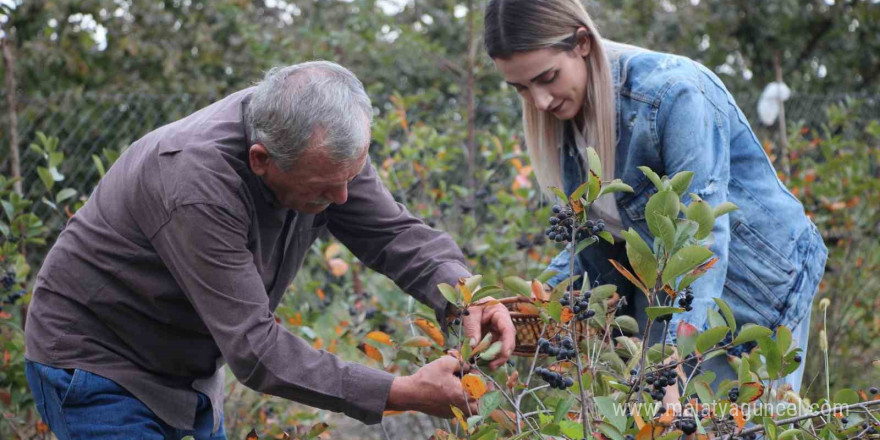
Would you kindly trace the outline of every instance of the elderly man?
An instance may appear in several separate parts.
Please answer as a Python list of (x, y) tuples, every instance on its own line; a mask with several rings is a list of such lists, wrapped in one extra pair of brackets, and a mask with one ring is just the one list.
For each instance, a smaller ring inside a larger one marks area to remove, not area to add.
[[(239, 380), (252, 389), (345, 414), (370, 424), (379, 422), (385, 409), (412, 410), (449, 417), (451, 404), (476, 411), (474, 400), (466, 401), (456, 375), (459, 362), (448, 355), (403, 378), (347, 361), (313, 347), (275, 322), (273, 313), (316, 237), (327, 229), (370, 267), (392, 278), (403, 290), (434, 309), (442, 323), (454, 309), (438, 292), (435, 285), (469, 275), (459, 249), (449, 236), (429, 228), (396, 203), (378, 179), (368, 156), (372, 107), (360, 81), (346, 69), (330, 62), (312, 62), (271, 70), (259, 85), (236, 93), (185, 118), (155, 130), (134, 143), (107, 173), (83, 208), (77, 212), (50, 251), (37, 278), (26, 328), (26, 372), (39, 412), (60, 439), (83, 438), (97, 439), (224, 438), (222, 409), (225, 361)], [(513, 348), (514, 330), (506, 309), (497, 305), (475, 308), (464, 319), (468, 336), (479, 338), (481, 332), (492, 331), (504, 341), (502, 354), (490, 367), (506, 362)]]

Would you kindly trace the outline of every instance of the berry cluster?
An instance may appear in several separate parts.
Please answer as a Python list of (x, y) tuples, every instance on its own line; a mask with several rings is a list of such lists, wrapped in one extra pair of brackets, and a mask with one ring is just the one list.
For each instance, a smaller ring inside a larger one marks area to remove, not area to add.
[(567, 206), (554, 205), (552, 209), (553, 214), (549, 219), (549, 226), (545, 232), (550, 241), (561, 242), (566, 242), (571, 241), (574, 223), (575, 221), (574, 214), (571, 208)]
[(656, 402), (662, 400), (666, 393), (665, 387), (676, 384), (676, 372), (671, 368), (646, 374), (645, 380), (648, 385), (652, 385), (652, 387), (646, 387), (642, 390), (649, 393)]
[(575, 314), (578, 321), (582, 321), (595, 315), (595, 310), (589, 309), (589, 300), (591, 296), (591, 291), (586, 291), (582, 296), (575, 293), (573, 299), (567, 291), (560, 300), (560, 304), (563, 306), (571, 306), (572, 310)]
[(572, 378), (562, 376), (560, 373), (554, 372), (542, 367), (539, 367), (534, 370), (541, 376), (543, 380), (549, 383), (551, 387), (562, 390), (572, 386), (574, 382)]
[(566, 337), (563, 339), (557, 334), (554, 339), (555, 344), (544, 338), (539, 338), (538, 343), (539, 353), (543, 354), (547, 354), (552, 357), (556, 357), (560, 361), (574, 359), (576, 358), (576, 352), (574, 349), (574, 342), (570, 337)]
[(686, 313), (692, 310), (692, 304), (694, 297), (692, 288), (689, 286), (684, 290), (683, 295), (679, 300), (679, 306), (685, 309)]
[(739, 391), (738, 387), (732, 387), (728, 392), (728, 397), (731, 402), (736, 402), (738, 399), (739, 395)]
[(697, 431), (697, 427), (696, 422), (692, 417), (684, 417), (686, 418), (681, 418), (677, 421), (677, 425), (679, 429), (681, 429), (684, 434), (689, 435), (693, 434)]
[(2, 279), (2, 285), (3, 289), (8, 289), (12, 288), (15, 284), (15, 273), (10, 271), (6, 273), (4, 277)]

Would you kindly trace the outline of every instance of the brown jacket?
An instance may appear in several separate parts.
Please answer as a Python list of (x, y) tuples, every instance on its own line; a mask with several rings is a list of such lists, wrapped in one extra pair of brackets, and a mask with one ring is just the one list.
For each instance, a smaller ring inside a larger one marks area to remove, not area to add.
[(317, 350), (276, 322), (273, 313), (316, 237), (328, 230), (369, 267), (388, 276), (401, 288), (442, 315), (447, 305), (435, 286), (468, 275), (461, 252), (450, 237), (426, 226), (392, 198), (369, 162), (349, 186), (349, 199), (344, 205), (333, 205), (320, 215), (307, 215), (279, 207), (273, 194), (249, 169), (247, 151), (252, 142), (242, 119), (251, 93), (247, 88), (185, 118), (155, 130), (134, 143), (111, 168), (82, 209), (74, 215), (50, 251), (38, 275), (26, 327), (26, 359), (61, 368), (78, 368), (109, 378), (127, 389), (170, 425), (183, 429), (193, 429), (198, 389), (212, 400), (216, 430), (222, 409), (225, 361), (239, 380), (252, 389), (345, 414), (369, 424), (380, 422), (393, 376), (386, 372), (344, 361), (322, 350)]

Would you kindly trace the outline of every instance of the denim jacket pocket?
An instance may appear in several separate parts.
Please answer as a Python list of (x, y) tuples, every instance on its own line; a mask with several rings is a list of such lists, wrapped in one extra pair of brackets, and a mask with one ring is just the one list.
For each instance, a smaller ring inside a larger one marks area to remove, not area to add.
[(797, 274), (795, 266), (766, 240), (759, 232), (741, 221), (736, 221), (732, 227), (729, 256), (728, 273), (722, 298), (729, 303), (737, 316), (737, 321), (754, 323), (771, 327), (776, 325), (787, 307), (788, 297)]

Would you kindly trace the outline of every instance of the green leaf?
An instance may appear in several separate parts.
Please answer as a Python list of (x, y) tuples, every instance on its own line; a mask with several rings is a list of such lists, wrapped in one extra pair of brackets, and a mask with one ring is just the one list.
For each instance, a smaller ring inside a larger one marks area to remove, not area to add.
[(587, 155), (589, 162), (589, 167), (592, 172), (595, 173), (599, 180), (601, 180), (603, 176), (603, 172), (601, 160), (596, 150), (592, 147), (587, 147)]
[(493, 343), (488, 348), (479, 354), (479, 358), (484, 361), (490, 362), (496, 358), (500, 352), (502, 347), (502, 341), (497, 341)]
[(745, 403), (750, 402), (762, 396), (764, 391), (764, 386), (757, 382), (748, 382), (744, 384), (741, 383), (739, 387), (739, 396), (736, 403)]
[[(688, 323), (683, 321), (679, 323), (676, 339), (677, 343), (676, 344), (678, 350), (678, 354), (682, 357), (694, 352), (696, 347), (697, 339), (701, 334), (698, 330)], [(688, 334), (683, 330), (685, 325), (691, 326), (692, 330), (692, 333)]]
[(676, 219), (680, 211), (680, 202), (678, 196), (672, 191), (659, 191), (650, 197), (646, 205), (645, 212), (646, 219), (651, 233), (656, 237), (662, 235), (657, 225), (657, 221), (651, 219), (657, 219), (651, 214), (656, 214), (665, 216), (671, 219)]
[(832, 400), (834, 404), (841, 405), (848, 405), (855, 404), (860, 402), (860, 397), (854, 390), (850, 389), (841, 389), (835, 393)]
[(553, 423), (557, 423), (566, 418), (567, 413), (574, 401), (574, 399), (570, 397), (566, 399), (561, 399), (557, 404), (555, 408), (554, 414)]
[(624, 438), (618, 430), (610, 424), (606, 422), (603, 422), (598, 425), (597, 429), (607, 438), (613, 440), (625, 440)]
[(670, 284), (680, 276), (692, 270), (705, 261), (709, 259), (713, 255), (712, 251), (705, 247), (701, 246), (690, 246), (681, 249), (669, 258), (664, 269), (661, 282), (664, 284)]
[(575, 248), (575, 253), (578, 254), (582, 251), (589, 246), (598, 242), (598, 238), (596, 236), (592, 236), (579, 242)]
[(608, 193), (625, 192), (633, 193), (633, 188), (627, 184), (623, 183), (621, 179), (615, 179), (609, 183), (605, 184), (600, 191), (599, 196), (600, 197)]
[(602, 231), (597, 234), (600, 238), (601, 238), (605, 240), (610, 244), (614, 245), (614, 239), (612, 234), (608, 231)]
[(481, 275), (474, 275), (465, 279), (465, 284), (468, 289), (472, 292), (474, 292), (480, 284), (482, 280), (483, 276)]
[(600, 178), (596, 176), (592, 171), (588, 177), (589, 191), (589, 196), (588, 201), (591, 203), (597, 199), (601, 191), (601, 182)]
[(764, 437), (769, 440), (777, 440), (777, 427), (771, 417), (765, 417), (763, 421), (764, 428)]
[(723, 202), (723, 203), (715, 207), (713, 213), (714, 217), (717, 218), (723, 215), (738, 209), (738, 206), (730, 202)]
[(593, 398), (599, 411), (611, 425), (615, 427), (619, 432), (623, 432), (626, 428), (626, 416), (616, 411), (616, 405), (618, 405), (612, 398), (604, 396), (600, 396)]
[(101, 160), (97, 155), (92, 155), (92, 159), (95, 165), (95, 167), (98, 171), (100, 179), (101, 178), (103, 178), (106, 173), (103, 162)]
[(651, 214), (656, 217), (655, 222), (661, 239), (665, 247), (667, 253), (673, 253), (675, 250), (675, 227), (671, 219), (665, 216)]
[(805, 431), (801, 429), (797, 428), (793, 428), (786, 430), (779, 434), (777, 440), (789, 440), (794, 438), (798, 436), (802, 439), (808, 438)]
[(493, 411), (499, 407), (501, 403), (503, 397), (501, 391), (495, 390), (487, 393), (482, 396), (479, 403), (479, 414), (485, 418)]
[(582, 184), (576, 189), (572, 193), (570, 196), (571, 201), (572, 200), (578, 200), (582, 198), (587, 191), (589, 187), (589, 181)]
[(543, 284), (545, 284), (552, 278), (556, 275), (558, 274), (558, 272), (553, 270), (546, 270), (536, 277), (537, 280)]
[(550, 190), (555, 194), (561, 199), (563, 203), (567, 205), (569, 203), (569, 199), (568, 198), (563, 191), (556, 187), (550, 187)]
[(529, 282), (518, 277), (514, 276), (510, 276), (503, 278), (502, 283), (504, 287), (510, 291), (522, 296), (530, 297), (531, 293), (531, 286)]
[(710, 233), (714, 225), (715, 220), (712, 209), (707, 202), (700, 199), (694, 194), (690, 194), (694, 200), (686, 209), (685, 214), (688, 219), (697, 222), (699, 225), (698, 231), (695, 235), (696, 240), (701, 240), (707, 237)]
[(39, 177), (43, 183), (47, 191), (51, 191), (55, 181), (53, 177), (51, 172), (45, 167), (39, 167), (37, 169)]
[(723, 326), (725, 327), (716, 327), (708, 329), (699, 336), (696, 343), (696, 348), (700, 353), (704, 353), (721, 341), (722, 341), (729, 331), (729, 327)]
[(725, 320), (720, 313), (713, 308), (707, 307), (708, 322), (710, 327), (727, 326), (727, 324)]
[(682, 171), (673, 176), (670, 180), (671, 185), (671, 189), (679, 195), (679, 197), (683, 196), (689, 187), (691, 183), (694, 173), (693, 171)]
[(561, 322), (561, 317), (562, 307), (560, 303), (555, 301), (551, 302), (547, 305), (547, 311), (550, 316), (553, 320), (557, 322)]
[(437, 286), (444, 298), (449, 302), (453, 304), (458, 304), (461, 299), (459, 292), (455, 288), (448, 284), (444, 283), (441, 283)]
[(750, 366), (749, 363), (748, 358), (742, 356), (740, 366), (738, 372), (738, 380), (740, 384), (744, 384), (750, 382), (751, 380)]
[(564, 420), (559, 422), (559, 424), (562, 434), (571, 439), (576, 440), (580, 440), (584, 439), (583, 432), (583, 424), (568, 420)]
[(634, 229), (632, 227), (627, 231), (620, 231), (626, 242), (626, 248), (627, 254), (630, 264), (639, 278), (648, 288), (652, 288), (656, 282), (657, 276), (657, 262), (655, 257), (651, 250)]
[(64, 201), (73, 197), (77, 194), (77, 190), (70, 188), (65, 188), (59, 192), (56, 196), (55, 202), (60, 204)]
[(787, 354), (791, 346), (792, 338), (792, 331), (788, 327), (784, 325), (780, 325), (776, 330), (777, 338), (776, 337), (779, 352), (783, 355)]
[(768, 336), (772, 334), (771, 330), (765, 327), (758, 325), (749, 323), (744, 325), (733, 342), (734, 346), (748, 342), (757, 340), (762, 337)]
[(486, 297), (498, 295), (499, 296), (504, 292), (500, 287), (496, 286), (483, 286), (475, 293), (472, 299), (472, 303)]
[(645, 310), (650, 321), (658, 317), (667, 315), (675, 313), (679, 313), (684, 312), (683, 308), (676, 307), (662, 306), (654, 306), (648, 307)]
[(728, 326), (731, 330), (735, 332), (737, 327), (735, 318), (731, 308), (723, 299), (719, 298), (714, 298), (714, 300), (718, 306), (726, 321)]
[(35, 143), (31, 143), (29, 146), (30, 149), (35, 152), (41, 156), (44, 156), (44, 151), (39, 145)]
[(639, 166), (638, 169), (642, 171), (650, 181), (654, 184), (658, 191), (663, 191), (663, 186), (662, 182), (660, 178), (653, 170), (646, 166)]
[(633, 317), (626, 315), (621, 315), (614, 318), (614, 322), (615, 326), (619, 327), (622, 332), (632, 334), (638, 334), (639, 330), (637, 321)]
[(675, 243), (674, 248), (679, 248), (684, 246), (689, 242), (699, 229), (699, 225), (694, 221), (686, 219), (676, 219), (677, 228), (676, 226)]
[(60, 173), (56, 167), (49, 167), (49, 171), (52, 176), (53, 179), (57, 182), (59, 182), (64, 180), (64, 175), (60, 174)]

